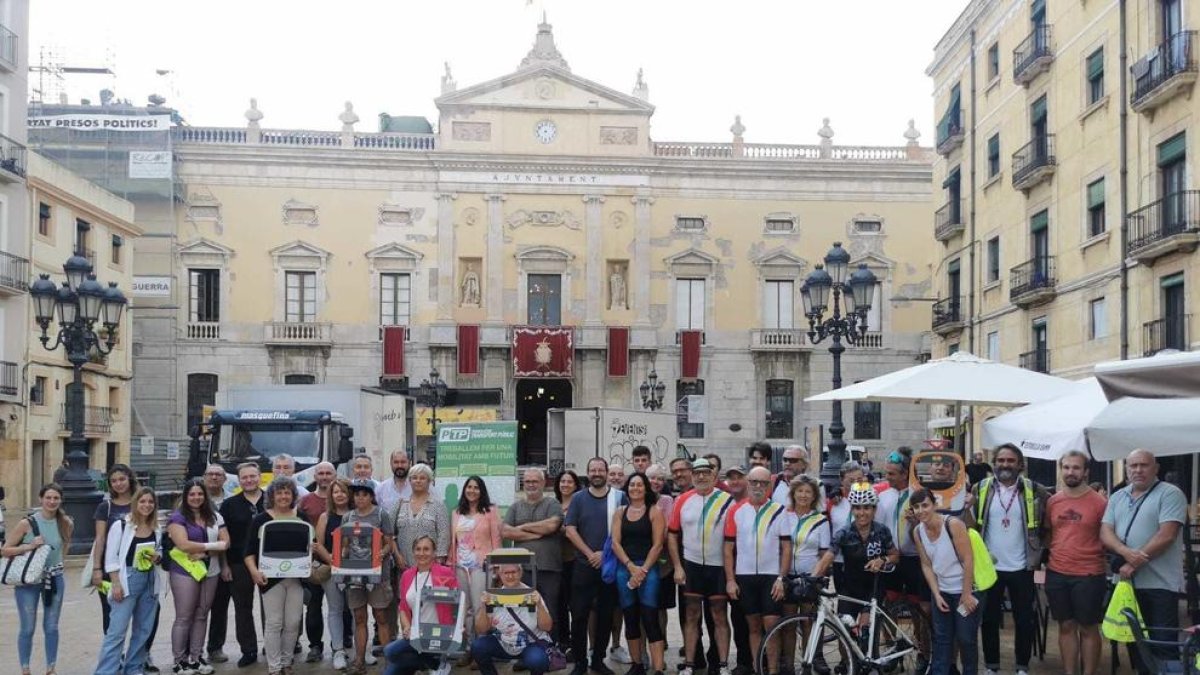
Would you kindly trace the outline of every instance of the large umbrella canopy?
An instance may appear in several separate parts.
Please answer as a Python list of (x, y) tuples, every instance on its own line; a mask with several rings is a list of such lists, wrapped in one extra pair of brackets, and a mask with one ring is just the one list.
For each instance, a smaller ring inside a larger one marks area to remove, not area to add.
[(1200, 451), (1200, 438), (1197, 434), (1197, 422), (1200, 418), (1200, 398), (1154, 399), (1127, 397), (1110, 403), (1087, 427), (1086, 434), (1093, 457), (1100, 461), (1125, 459), (1132, 450), (1142, 448), (1149, 450), (1156, 456), (1185, 455)]
[(1019, 408), (984, 422), (982, 439), (984, 447), (996, 447), (1005, 443), (1017, 445), (1027, 457), (1056, 461), (1067, 450), (1086, 450), (1085, 428), (1109, 404), (1097, 380), (1093, 377), (1073, 382), (1069, 393)]
[(967, 405), (1017, 405), (1039, 401), (1071, 392), (1072, 381), (980, 358), (964, 351), (952, 355), (807, 398), (808, 402), (851, 400), (907, 401), (917, 403), (959, 403)]
[(1095, 366), (1094, 372), (1109, 400), (1115, 400), (1124, 396), (1147, 398), (1165, 398), (1200, 397), (1200, 352), (1164, 352), (1150, 357), (1100, 363)]

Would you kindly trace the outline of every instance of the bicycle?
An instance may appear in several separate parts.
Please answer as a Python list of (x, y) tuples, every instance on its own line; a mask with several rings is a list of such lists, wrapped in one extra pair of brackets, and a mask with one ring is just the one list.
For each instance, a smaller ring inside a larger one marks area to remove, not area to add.
[[(919, 653), (914, 641), (884, 610), (873, 594), (869, 602), (855, 599), (827, 590), (829, 578), (801, 575), (789, 580), (789, 597), (802, 603), (817, 602), (816, 614), (801, 611), (784, 617), (764, 636), (756, 661), (757, 673), (767, 673), (767, 646), (792, 629), (797, 635), (795, 653), (783, 655), (784, 663), (790, 662), (796, 675), (854, 675), (870, 673), (902, 673), (914, 670)], [(843, 616), (838, 611), (840, 602), (862, 609)], [(858, 614), (868, 612), (868, 623), (858, 629)], [(809, 627), (807, 640), (803, 639), (805, 623)], [(780, 670), (788, 670), (786, 665), (781, 664)]]

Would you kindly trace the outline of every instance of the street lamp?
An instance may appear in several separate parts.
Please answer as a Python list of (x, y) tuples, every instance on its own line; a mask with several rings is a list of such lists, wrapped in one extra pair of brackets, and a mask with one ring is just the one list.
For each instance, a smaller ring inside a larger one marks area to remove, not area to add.
[[(824, 258), (824, 265), (817, 264), (801, 288), (804, 311), (809, 323), (808, 339), (814, 345), (831, 337), (830, 353), (833, 359), (833, 390), (842, 387), (841, 356), (845, 349), (843, 341), (853, 346), (862, 342), (868, 329), (867, 318), (873, 299), (876, 281), (874, 274), (863, 263), (846, 279), (851, 256), (837, 241)], [(831, 439), (828, 445), (828, 456), (822, 466), (821, 475), (823, 483), (836, 485), (840, 477), (840, 468), (846, 458), (841, 402), (835, 399), (832, 403), (832, 418), (829, 430)], [(823, 316), (828, 308), (833, 312), (828, 319)]]
[(417, 395), (418, 402), (425, 407), (431, 408), (431, 414), (430, 423), (432, 434), (430, 445), (432, 459), (436, 462), (437, 421), (437, 408), (445, 405), (447, 390), (447, 384), (442, 380), (436, 366), (430, 371), (428, 379), (422, 380), (418, 388)]
[[(67, 280), (60, 288), (47, 274), (40, 274), (29, 288), (34, 303), (35, 321), (41, 330), (40, 341), (47, 350), (52, 351), (62, 346), (73, 369), (73, 379), (67, 390), (65, 414), (70, 434), (66, 443), (67, 472), (62, 482), (64, 508), (76, 523), (69, 548), (69, 553), (82, 553), (90, 548), (95, 534), (92, 514), (101, 497), (87, 471), (89, 466), (89, 444), (84, 435), (85, 419), (85, 405), (82, 372), (93, 348), (102, 355), (110, 354), (117, 341), (117, 331), (127, 300), (114, 281), (103, 287), (92, 273), (92, 264), (77, 252), (64, 263), (63, 270)], [(59, 325), (51, 345), (50, 325), (57, 313)]]
[(639, 391), (643, 408), (647, 410), (654, 411), (661, 409), (662, 407), (665, 394), (665, 383), (659, 382), (656, 371), (653, 366), (647, 377), (639, 387)]

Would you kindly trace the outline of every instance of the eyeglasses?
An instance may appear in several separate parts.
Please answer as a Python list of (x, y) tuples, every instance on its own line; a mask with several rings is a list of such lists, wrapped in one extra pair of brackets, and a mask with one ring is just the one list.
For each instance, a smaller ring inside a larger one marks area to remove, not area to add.
[(805, 461), (801, 458), (792, 458), (784, 457), (782, 461), (789, 464), (802, 462)]
[(749, 480), (748, 483), (752, 486), (768, 486), (771, 482), (768, 480)]

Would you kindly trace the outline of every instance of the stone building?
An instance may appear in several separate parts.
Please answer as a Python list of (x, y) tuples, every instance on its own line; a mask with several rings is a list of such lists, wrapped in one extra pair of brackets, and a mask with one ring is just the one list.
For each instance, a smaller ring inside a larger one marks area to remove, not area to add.
[[(831, 362), (824, 345), (810, 345), (798, 289), (836, 240), (880, 279), (865, 347), (851, 348), (843, 360), (848, 383), (915, 363), (927, 352), (930, 282), (930, 150), (920, 147), (910, 123), (906, 145), (874, 147), (837, 146), (827, 119), (816, 145), (747, 143), (741, 119), (734, 121), (731, 142), (691, 143), (652, 140), (649, 86), (640, 72), (627, 95), (573, 73), (544, 22), (528, 55), (512, 73), (460, 89), (448, 69), (442, 80), (436, 129), (423, 119), (381, 116), (381, 132), (365, 132), (350, 102), (340, 114), (341, 131), (273, 130), (264, 125), (271, 111), (252, 102), (242, 128), (178, 127), (172, 148), (183, 199), (172, 232), (153, 231), (139, 243), (139, 274), (172, 279), (172, 294), (153, 314), (137, 310), (135, 407), (147, 434), (180, 437), (222, 386), (245, 383), (417, 384), (435, 366), (452, 387), (501, 389), (499, 414), (522, 422), (521, 461), (541, 460), (547, 407), (585, 406), (641, 407), (639, 388), (652, 370), (666, 385), (666, 409), (679, 412), (681, 441), (691, 450), (740, 458), (746, 444), (765, 437), (778, 444), (815, 437), (830, 408), (803, 404), (804, 397), (830, 388)], [(847, 441), (876, 448), (925, 438), (925, 411), (913, 405), (847, 405)]]

